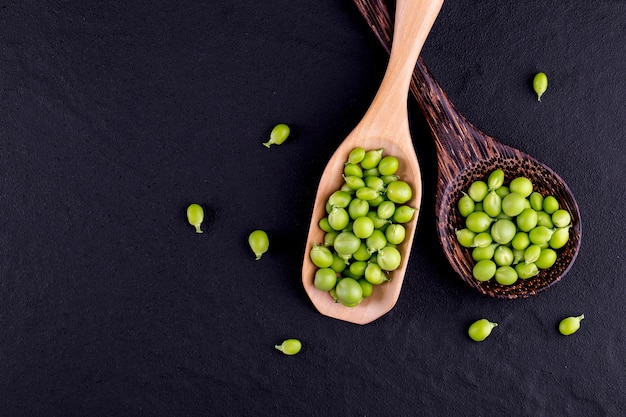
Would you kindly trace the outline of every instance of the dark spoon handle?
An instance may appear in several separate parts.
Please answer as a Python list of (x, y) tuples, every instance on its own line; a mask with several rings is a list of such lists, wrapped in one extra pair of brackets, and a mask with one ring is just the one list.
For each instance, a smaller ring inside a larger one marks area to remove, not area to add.
[[(498, 142), (473, 126), (455, 107), (438, 83), (430, 73), (424, 62), (420, 56), (417, 62), (412, 78), (410, 90), (416, 99), (430, 127), (437, 150), (439, 169), (439, 191), (462, 171), (478, 160), (487, 159), (496, 155), (508, 157), (521, 157), (521, 152)], [(392, 32), (392, 22), (386, 6), (384, 0), (353, 0), (368, 24), (385, 49), (389, 52), (391, 46)]]

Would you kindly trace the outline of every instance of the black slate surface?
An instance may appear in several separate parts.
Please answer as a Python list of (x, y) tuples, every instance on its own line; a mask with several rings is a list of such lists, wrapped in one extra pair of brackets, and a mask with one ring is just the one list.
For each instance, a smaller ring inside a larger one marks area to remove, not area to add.
[[(481, 130), (548, 163), (566, 180), (577, 198), (584, 223), (581, 252), (567, 277), (546, 292), (526, 300), (497, 300), (478, 294), (454, 275), (437, 243), (434, 222), (435, 151), (416, 102), (409, 101), (411, 124), (424, 182), (423, 206), (408, 272), (398, 304), (389, 314), (364, 327), (318, 315), (301, 288), (300, 269), (317, 181), (329, 156), (362, 116), (378, 86), (388, 59), (350, 1), (313, 0), (293, 1), (33, 1), (0, 2), (0, 416), (14, 416), (621, 416), (626, 412), (625, 233), (626, 5), (623, 1), (446, 1), (421, 55), (459, 110)], [(468, 324), (484, 316), (500, 324), (487, 341), (475, 344), (465, 335)], [(247, 234), (256, 228), (265, 228), (271, 239), (270, 251), (257, 262), (247, 246)], [(198, 236), (186, 222), (185, 207), (195, 201), (208, 210), (203, 234)], [(292, 137), (280, 147), (263, 148), (271, 127), (280, 121), (292, 125)], [(555, 329), (561, 317), (586, 314), (579, 333), (565, 338)], [(272, 346), (291, 336), (303, 340), (304, 350), (294, 358), (282, 355)], [(551, 85), (539, 104), (529, 84), (536, 71), (547, 72)]]

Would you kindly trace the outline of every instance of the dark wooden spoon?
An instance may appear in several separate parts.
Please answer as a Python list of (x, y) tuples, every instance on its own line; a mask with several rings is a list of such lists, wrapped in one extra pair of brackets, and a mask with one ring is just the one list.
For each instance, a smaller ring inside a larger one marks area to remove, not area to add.
[[(567, 184), (556, 172), (526, 153), (501, 143), (479, 130), (461, 115), (428, 70), (420, 57), (416, 66), (410, 87), (430, 127), (437, 151), (438, 165), (438, 177), (435, 214), (439, 239), (445, 254), (452, 267), (464, 281), (482, 293), (504, 299), (524, 298), (541, 292), (560, 280), (570, 269), (578, 253), (582, 237), (581, 220), (578, 206)], [(509, 180), (521, 175), (531, 179), (537, 191), (545, 195), (554, 195), (562, 207), (570, 212), (572, 219), (569, 242), (559, 252), (558, 260), (553, 267), (542, 271), (535, 277), (507, 286), (501, 285), (493, 280), (482, 282), (472, 278), (472, 268), (474, 263), (469, 250), (460, 246), (456, 239), (455, 230), (464, 227), (464, 222), (455, 205), (473, 181), (486, 178), (491, 171), (500, 168)], [(389, 51), (392, 22), (383, 0), (353, 0), (381, 43)]]

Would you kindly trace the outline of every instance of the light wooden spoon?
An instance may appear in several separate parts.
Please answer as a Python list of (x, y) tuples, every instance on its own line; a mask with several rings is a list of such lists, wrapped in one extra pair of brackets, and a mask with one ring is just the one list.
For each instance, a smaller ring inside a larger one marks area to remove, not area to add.
[[(556, 172), (530, 155), (502, 143), (480, 131), (461, 115), (428, 70), (420, 58), (416, 65), (411, 86), (411, 90), (422, 110), (431, 130), (436, 145), (438, 162), (437, 203), (435, 210), (439, 239), (445, 254), (452, 267), (464, 281), (482, 293), (503, 299), (525, 298), (545, 290), (558, 281), (568, 272), (577, 256), (582, 238), (581, 219), (578, 206), (567, 184)], [(528, 177), (542, 194), (555, 196), (562, 207), (570, 212), (572, 218), (569, 241), (560, 251), (556, 264), (530, 279), (520, 280), (513, 285), (503, 286), (492, 280), (483, 283), (472, 277), (473, 260), (469, 251), (458, 244), (454, 229), (464, 228), (464, 220), (458, 213), (455, 206), (464, 191), (474, 181), (486, 178), (489, 173), (498, 168), (503, 170), (508, 180), (521, 176)], [(354, 0), (367, 22), (388, 52), (391, 41), (391, 21), (383, 0)]]
[[(443, 0), (398, 0), (396, 6), (396, 27), (389, 62), (380, 87), (364, 117), (338, 148), (329, 161), (320, 180), (307, 239), (302, 270), (302, 280), (304, 288), (315, 307), (323, 315), (358, 324), (366, 324), (389, 312), (396, 303), (400, 292), (407, 266), (418, 217), (422, 191), (420, 170), (410, 134), (407, 108), (408, 94), (411, 77), (417, 58), (443, 3)], [(319, 228), (319, 221), (326, 215), (325, 207), (328, 197), (343, 185), (343, 168), (350, 152), (354, 147), (362, 147), (367, 150), (384, 148), (385, 154), (398, 157), (400, 167), (397, 174), (413, 188), (413, 197), (407, 204), (417, 209), (412, 221), (406, 225), (406, 239), (398, 248), (402, 256), (401, 266), (390, 274), (390, 281), (374, 288), (373, 294), (354, 307), (347, 307), (334, 301), (328, 292), (318, 290), (314, 285), (314, 275), (317, 268), (311, 261), (309, 253), (314, 244), (322, 244), (325, 233)]]

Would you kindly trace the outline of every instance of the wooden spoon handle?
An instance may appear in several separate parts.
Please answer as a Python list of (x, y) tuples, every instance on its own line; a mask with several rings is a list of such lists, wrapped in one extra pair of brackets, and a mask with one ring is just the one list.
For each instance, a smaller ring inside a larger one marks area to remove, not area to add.
[[(420, 52), (442, 6), (444, 0), (396, 0), (395, 27), (393, 32), (389, 31), (390, 59), (380, 87), (370, 107), (363, 118), (360, 128), (375, 128), (382, 125), (376, 120), (382, 115), (387, 119), (385, 130), (390, 126), (397, 126), (396, 130), (408, 132), (407, 97), (414, 68)], [(381, 133), (390, 134), (386, 131)]]
[[(457, 176), (462, 169), (466, 167), (479, 156), (487, 157), (496, 153), (508, 152), (508, 148), (485, 135), (475, 127), (459, 112), (427, 68), (423, 60), (419, 58), (412, 74), (410, 89), (417, 101), (430, 127), (437, 150), (440, 171), (439, 176), (439, 182), (446, 183)], [(390, 53), (392, 42), (392, 22), (386, 6), (383, 0), (353, 0), (370, 27), (385, 49)]]

